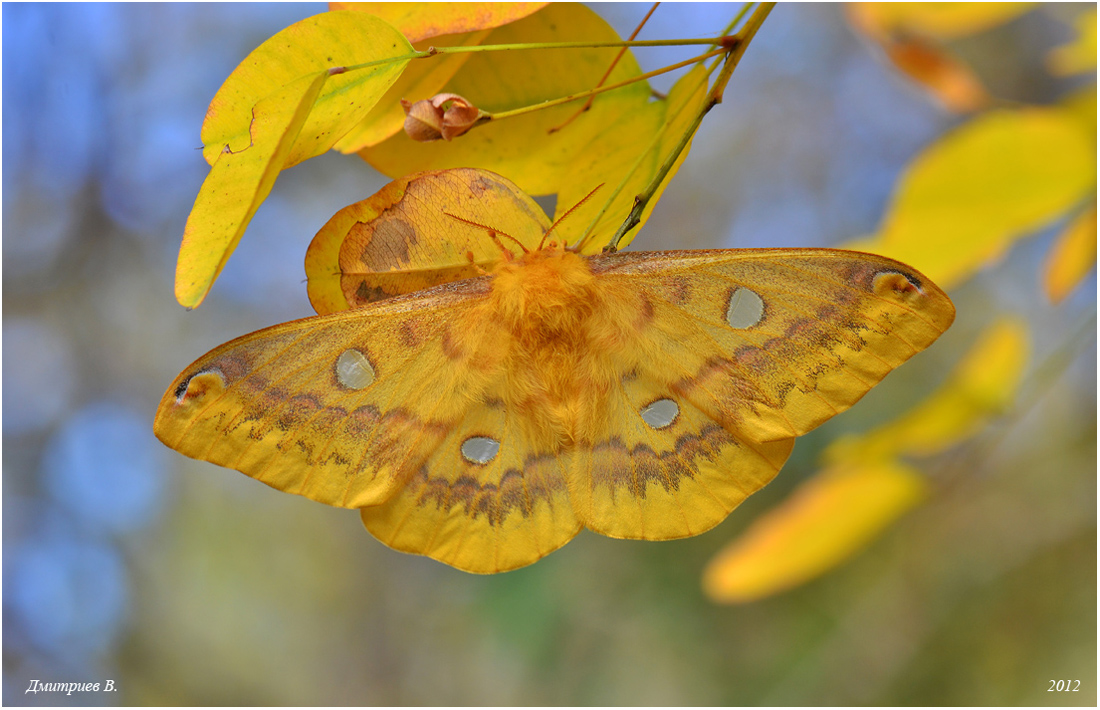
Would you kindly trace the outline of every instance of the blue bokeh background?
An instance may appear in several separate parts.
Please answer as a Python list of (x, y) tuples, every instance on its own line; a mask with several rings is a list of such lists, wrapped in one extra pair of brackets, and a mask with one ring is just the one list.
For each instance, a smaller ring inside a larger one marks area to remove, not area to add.
[[(528, 571), (483, 580), (387, 550), (361, 530), (357, 516), (277, 493), (234, 473), (182, 458), (152, 437), (151, 421), (162, 390), (191, 360), (226, 340), (267, 325), (310, 315), (301, 260), (312, 235), (335, 211), (374, 192), (388, 181), (355, 157), (325, 155), (284, 173), (202, 308), (188, 314), (172, 298), (174, 262), (187, 213), (207, 171), (198, 135), (207, 103), (232, 68), (266, 37), (325, 6), (316, 4), (3, 4), (3, 700), (5, 704), (528, 704), (923, 703), (1047, 703), (1045, 680), (1092, 667), (1090, 698), (1095, 698), (1095, 485), (1058, 479), (1095, 466), (1095, 339), (1052, 387), (1065, 402), (1038, 433), (1065, 439), (1063, 460), (1035, 459), (1052, 491), (1092, 504), (1066, 513), (1055, 498), (1048, 516), (1072, 522), (1035, 533), (1053, 541), (989, 571), (988, 579), (945, 583), (916, 606), (928, 612), (907, 656), (888, 643), (887, 618), (851, 646), (883, 639), (886, 669), (860, 668), (872, 690), (861, 695), (809, 662), (852, 631), (843, 621), (876, 601), (862, 594), (882, 569), (955, 569), (966, 560), (922, 560), (896, 539), (834, 580), (743, 611), (714, 608), (698, 592), (698, 574), (707, 558), (745, 523), (731, 520), (709, 536), (664, 547), (586, 537)], [(961, 121), (897, 74), (850, 28), (838, 6), (780, 5), (756, 40), (635, 248), (830, 246), (874, 231), (900, 171), (921, 147)], [(1035, 273), (1051, 238), (1049, 232), (1017, 248), (1000, 273), (962, 294), (958, 330), (912, 371), (929, 377), (948, 368), (973, 333), (1005, 304), (1055, 332), (1095, 308), (1094, 276), (1057, 314), (1042, 310)], [(1050, 103), (1073, 85), (1041, 71), (1043, 52), (1068, 39), (1071, 10), (1054, 6), (960, 48), (990, 70), (987, 80), (998, 94), (1020, 102)], [(659, 10), (643, 38), (710, 35), (737, 11), (725, 4), (680, 4)], [(115, 678), (118, 694), (25, 695), (29, 680), (99, 682)], [(870, 425), (897, 400), (911, 405), (922, 386), (902, 384), (842, 426)], [(790, 481), (746, 508), (758, 513), (813, 470), (813, 442), (791, 461)], [(1037, 627), (1001, 630), (1020, 658), (997, 656), (981, 637), (1022, 614)], [(625, 37), (647, 5), (595, 6)], [(973, 513), (1034, 525), (1031, 492), (1004, 500), (1007, 514)], [(691, 55), (691, 50), (637, 51), (646, 71)], [(991, 605), (1004, 612), (972, 627), (958, 622)], [(1012, 574), (1058, 580), (1046, 586), (1013, 584)]]

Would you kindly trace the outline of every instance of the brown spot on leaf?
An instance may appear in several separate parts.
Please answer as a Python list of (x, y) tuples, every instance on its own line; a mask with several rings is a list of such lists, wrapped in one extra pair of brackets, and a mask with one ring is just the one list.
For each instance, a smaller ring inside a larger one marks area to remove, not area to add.
[(366, 242), (360, 256), (361, 262), (374, 271), (387, 271), (392, 267), (407, 264), (409, 260), (410, 247), (418, 241), (417, 232), (412, 225), (400, 217), (390, 214), (383, 214), (372, 222), (370, 226), (371, 232), (370, 237)]
[(477, 174), (477, 176), (466, 183), (472, 194), (479, 196), (487, 192), (492, 192), (498, 188), (498, 184), (494, 181), (489, 179), (483, 175)]
[(376, 285), (369, 285), (366, 279), (362, 279), (355, 291), (354, 299), (355, 303), (352, 305), (363, 305), (393, 297), (395, 294), (390, 293), (380, 286)]

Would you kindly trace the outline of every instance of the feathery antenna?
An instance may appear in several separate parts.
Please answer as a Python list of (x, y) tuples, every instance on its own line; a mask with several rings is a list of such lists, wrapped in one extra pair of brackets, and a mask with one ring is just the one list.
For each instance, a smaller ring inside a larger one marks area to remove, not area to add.
[(555, 228), (575, 211), (591, 198), (596, 192), (604, 186), (603, 182), (594, 188), (584, 197), (571, 207), (556, 220), (553, 223), (547, 230), (540, 242), (539, 248), (542, 248), (546, 239)]
[(530, 250), (524, 246), (522, 242), (508, 234), (490, 226), (452, 214), (444, 210), (443, 214), (466, 224), (486, 230), (491, 238), (503, 252), (509, 255), (505, 258), (511, 258), (511, 252), (505, 248), (498, 235), (509, 239), (517, 244), (525, 254), (530, 253)]

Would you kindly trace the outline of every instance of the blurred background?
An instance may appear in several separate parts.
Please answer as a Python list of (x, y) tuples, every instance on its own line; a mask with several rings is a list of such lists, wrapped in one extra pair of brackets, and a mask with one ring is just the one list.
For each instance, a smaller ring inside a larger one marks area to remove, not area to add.
[[(325, 9), (321, 4), (3, 4), (3, 703), (8, 704), (292, 704), (670, 704), (1094, 705), (1096, 701), (1096, 394), (1095, 273), (1056, 307), (1041, 292), (1039, 268), (1061, 223), (1015, 245), (1002, 262), (952, 291), (959, 319), (939, 343), (894, 374), (854, 409), (804, 438), (777, 480), (706, 535), (667, 543), (618, 541), (583, 532), (565, 548), (524, 570), (483, 578), (388, 549), (363, 530), (358, 514), (277, 492), (240, 474), (179, 456), (152, 437), (152, 418), (163, 389), (188, 363), (218, 344), (265, 326), (309, 315), (302, 261), (312, 235), (335, 212), (388, 182), (357, 158), (330, 153), (283, 173), (202, 308), (188, 313), (173, 298), (174, 263), (187, 214), (207, 171), (198, 134), (207, 105), (224, 78), (249, 51), (283, 27)], [(634, 249), (837, 245), (875, 231), (899, 173), (922, 148), (964, 120), (899, 74), (849, 22), (841, 5), (780, 5), (768, 18)], [(822, 448), (842, 433), (865, 430), (906, 410), (944, 378), (986, 322), (1014, 312), (1033, 329), (1032, 394), (962, 449), (926, 466), (935, 493), (857, 556), (805, 586), (755, 603), (725, 607), (703, 596), (701, 570), (722, 546), (812, 474)], [(1046, 5), (994, 29), (951, 43), (1000, 101), (1048, 105), (1096, 76), (1054, 77), (1044, 63), (1050, 49), (1072, 40), (1072, 18), (1096, 5)], [(739, 6), (679, 4), (659, 8), (641, 38), (712, 36), (732, 18)], [(25, 694), (31, 679), (49, 682), (115, 682), (117, 693)], [(649, 5), (597, 5), (593, 7), (626, 37)], [(635, 54), (647, 71), (695, 53), (639, 49)], [(1047, 692), (1054, 679), (1080, 679), (1077, 693)]]

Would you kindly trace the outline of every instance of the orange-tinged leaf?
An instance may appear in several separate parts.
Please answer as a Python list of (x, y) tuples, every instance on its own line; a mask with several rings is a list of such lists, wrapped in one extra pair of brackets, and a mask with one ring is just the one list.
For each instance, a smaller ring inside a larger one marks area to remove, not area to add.
[(205, 157), (212, 165), (227, 144), (232, 151), (241, 151), (250, 141), (248, 132), (253, 107), (258, 101), (305, 75), (332, 68), (380, 62), (376, 65), (336, 74), (325, 85), (283, 167), (288, 167), (326, 151), (363, 119), (401, 74), (409, 59), (394, 59), (412, 53), (412, 47), (400, 32), (374, 16), (356, 12), (329, 12), (307, 18), (279, 32), (255, 49), (228, 77), (211, 102), (202, 130)]
[[(640, 82), (596, 97), (590, 110), (560, 131), (552, 134), (548, 131), (573, 114), (580, 103), (571, 103), (489, 123), (452, 142), (417, 143), (400, 133), (359, 153), (376, 169), (394, 178), (413, 172), (459, 167), (478, 167), (504, 175), (530, 194), (555, 194), (572, 179), (577, 153), (633, 111), (643, 110), (650, 98), (649, 84)], [(619, 51), (615, 48), (480, 53), (470, 59), (446, 86), (445, 91), (462, 95), (484, 110), (494, 113), (524, 107), (594, 88)], [(553, 4), (530, 16), (492, 31), (483, 44), (498, 44), (588, 40), (599, 42), (620, 40), (616, 32), (592, 11), (577, 4)], [(606, 82), (611, 85), (641, 73), (632, 53), (626, 53)], [(588, 184), (584, 193), (596, 186)]]
[(885, 52), (895, 66), (930, 91), (949, 110), (962, 113), (971, 112), (987, 106), (990, 99), (984, 87), (972, 71), (942, 48), (916, 37), (884, 42)]
[(944, 39), (956, 38), (983, 31), (1007, 22), (1031, 10), (1036, 3), (996, 2), (874, 2), (870, 3), (854, 3), (848, 6), (848, 10), (856, 25), (869, 34), (876, 35), (887, 33), (919, 34)]
[[(437, 93), (473, 55), (468, 53), (438, 55), (429, 59), (411, 62), (399, 78), (364, 119), (347, 133), (333, 147), (342, 153), (355, 153), (367, 147), (375, 145), (401, 131), (405, 118), (400, 100), (406, 99), (412, 102), (428, 98)], [(414, 44), (415, 50), (422, 51), (429, 47), (472, 46), (480, 44), (488, 34), (488, 29), (475, 32), (446, 36), (429, 40), (423, 40)]]
[(1004, 412), (1014, 400), (1029, 358), (1030, 345), (1027, 326), (1017, 319), (1004, 317), (987, 327), (944, 384), (918, 405), (899, 418), (866, 434), (842, 437), (833, 442), (825, 452), (824, 459), (832, 463), (886, 459), (900, 455), (926, 456), (940, 453), (975, 435), (994, 417)]
[(256, 210), (269, 193), (318, 96), (329, 77), (325, 70), (298, 79), (258, 102), (252, 112), (250, 144), (238, 150), (221, 152), (202, 186), (186, 224), (177, 265), (175, 289), (177, 300), (188, 308), (198, 307), (239, 241)]
[[(306, 269), (310, 301), (319, 314), (329, 313), (456, 280), (477, 276), (486, 271), (501, 258), (502, 252), (488, 232), (507, 234), (534, 251), (550, 224), (541, 207), (512, 183), (487, 171), (456, 169), (451, 171), (419, 173), (396, 180), (369, 198), (339, 210), (316, 235), (307, 252)], [(504, 240), (504, 246), (520, 251), (512, 241)]]
[(498, 27), (526, 17), (549, 3), (505, 3), (483, 2), (446, 3), (382, 2), (329, 2), (330, 11), (353, 10), (368, 13), (382, 18), (405, 34), (411, 43), (443, 35), (462, 33)]
[(825, 470), (802, 484), (787, 500), (759, 518), (740, 536), (725, 547), (708, 564), (703, 576), (703, 589), (713, 601), (721, 603), (742, 603), (754, 601), (800, 585), (838, 565), (864, 546), (890, 524), (921, 501), (926, 494), (927, 485), (921, 475), (910, 467), (894, 461), (838, 465)]
[(1084, 278), (1095, 267), (1097, 251), (1096, 209), (1094, 205), (1091, 209), (1084, 211), (1065, 228), (1052, 246), (1047, 258), (1044, 270), (1044, 287), (1049, 298), (1055, 303), (1061, 302)]
[(1053, 73), (1059, 75), (1071, 75), (1095, 70), (1097, 65), (1097, 11), (1094, 5), (1092, 10), (1079, 15), (1073, 23), (1078, 36), (1070, 43), (1053, 49), (1048, 57), (1048, 65)]
[(1003, 255), (1014, 241), (1057, 218), (1093, 190), (1095, 183), (1095, 155), (1093, 146), (1070, 114), (1061, 108), (1029, 108), (988, 112), (943, 137), (915, 158), (899, 181), (891, 204), (877, 237), (847, 247), (882, 254), (912, 264), (945, 288), (950, 288)]

